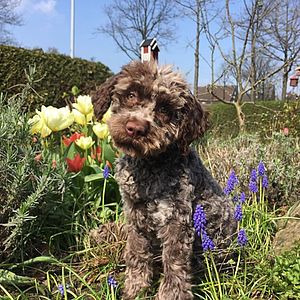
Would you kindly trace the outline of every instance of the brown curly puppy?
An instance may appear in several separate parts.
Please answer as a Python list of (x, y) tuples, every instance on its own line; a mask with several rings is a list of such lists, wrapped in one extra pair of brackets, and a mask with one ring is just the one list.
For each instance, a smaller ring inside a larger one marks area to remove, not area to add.
[(206, 214), (207, 222), (207, 232), (217, 247), (225, 247), (236, 229), (232, 203), (224, 198), (222, 190), (212, 177), (194, 151), (189, 147), (190, 143), (201, 136), (205, 129), (206, 122), (204, 113), (199, 102), (191, 93), (186, 82), (179, 73), (172, 71), (171, 67), (164, 67), (138, 62), (132, 62), (122, 68), (121, 72), (108, 80), (92, 96), (96, 117), (101, 119), (106, 110), (111, 106), (112, 116), (108, 124), (114, 144), (126, 154), (118, 160), (116, 168), (116, 178), (119, 184), (124, 204), (124, 209), (128, 225), (128, 237), (125, 251), (126, 271), (125, 287), (123, 294), (124, 299), (133, 299), (144, 292), (150, 287), (154, 272), (153, 264), (158, 255), (162, 262), (163, 273), (156, 299), (163, 300), (185, 300), (194, 298), (191, 291), (191, 261), (193, 252), (201, 252), (201, 241), (195, 234), (193, 223), (193, 212), (197, 204), (201, 204)]

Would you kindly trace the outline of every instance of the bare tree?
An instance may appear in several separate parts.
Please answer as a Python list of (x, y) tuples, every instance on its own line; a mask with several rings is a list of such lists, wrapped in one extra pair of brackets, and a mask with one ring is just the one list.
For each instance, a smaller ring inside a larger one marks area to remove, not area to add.
[(175, 29), (174, 21), (177, 15), (175, 7), (175, 1), (171, 0), (113, 0), (111, 4), (105, 8), (105, 12), (108, 18), (108, 23), (97, 29), (101, 33), (105, 33), (113, 39), (117, 45), (130, 59), (139, 58), (140, 56), (139, 45), (142, 40), (155, 37), (159, 42), (162, 47), (168, 42), (173, 40), (175, 36)]
[(286, 97), (288, 79), (288, 75), (292, 68), (296, 60), (300, 59), (300, 4), (299, 0), (276, 0), (275, 2), (278, 9), (272, 11), (272, 12), (264, 21), (264, 28), (265, 34), (262, 38), (262, 43), (264, 47), (265, 54), (280, 64), (284, 64), (282, 72), (282, 89), (281, 98), (283, 101)]
[(199, 73), (199, 63), (201, 54), (200, 51), (200, 36), (203, 31), (208, 24), (213, 18), (212, 16), (208, 14), (208, 10), (207, 8), (209, 4), (212, 4), (213, 0), (176, 0), (176, 2), (183, 10), (183, 14), (191, 19), (195, 24), (195, 37), (193, 49), (194, 49), (194, 77), (193, 90), (195, 97), (198, 97)]
[[(276, 5), (274, 1), (264, 0), (252, 0), (248, 1), (244, 1), (244, 9), (242, 17), (238, 24), (242, 33), (241, 36), (242, 41), (244, 36), (244, 31), (248, 31), (248, 24), (251, 23), (249, 34), (249, 39), (248, 44), (250, 55), (250, 71), (249, 76), (251, 87), (250, 93), (251, 101), (254, 102), (257, 98), (256, 88), (254, 86), (257, 79), (257, 72), (258, 72), (256, 64), (258, 57), (262, 58), (261, 50), (258, 44), (258, 40), (264, 33), (262, 24), (266, 17), (268, 17), (273, 10), (276, 9)], [(243, 25), (246, 24), (246, 26)]]
[[(240, 131), (245, 130), (245, 116), (242, 110), (247, 93), (252, 89), (256, 89), (262, 82), (276, 74), (287, 65), (289, 61), (284, 62), (276, 67), (260, 78), (255, 77), (255, 81), (254, 82), (253, 71), (249, 72), (248, 76), (245, 76), (244, 67), (245, 63), (250, 60), (252, 65), (254, 60), (251, 61), (251, 56), (253, 56), (253, 50), (251, 46), (249, 50), (248, 44), (253, 45), (253, 40), (251, 44), (251, 34), (254, 30), (255, 16), (257, 12), (252, 11), (248, 18), (243, 19), (243, 31), (240, 30), (241, 18), (233, 15), (231, 9), (231, 0), (225, 0), (225, 14), (223, 27), (231, 43), (231, 47), (229, 54), (225, 52), (219, 40), (215, 39), (219, 51), (226, 64), (226, 73), (230, 72), (233, 76), (237, 87), (237, 94), (234, 102), (229, 102), (219, 98), (219, 100), (235, 106), (239, 123)], [(254, 2), (258, 2), (261, 0), (250, 0), (247, 2), (246, 0), (242, 3), (249, 5), (250, 1), (257, 10), (260, 6)], [(213, 84), (210, 89), (210, 93), (214, 94)], [(210, 35), (213, 39), (214, 35)]]
[[(275, 100), (275, 90), (274, 79), (266, 76), (273, 71), (272, 70), (276, 69), (276, 62), (259, 51), (256, 55), (253, 62), (252, 56), (246, 60), (243, 66), (242, 75), (244, 82), (250, 77), (251, 86), (250, 95), (250, 99), (253, 103), (256, 100)], [(252, 87), (257, 81), (261, 82), (254, 88), (255, 93), (254, 94)], [(253, 70), (253, 63), (255, 66), (255, 70)], [(255, 96), (253, 99), (253, 93)]]
[(7, 28), (7, 26), (21, 25), (21, 19), (19, 15), (15, 12), (15, 8), (19, 5), (20, 0), (0, 0), (0, 44), (9, 44), (13, 43), (13, 39), (10, 32)]

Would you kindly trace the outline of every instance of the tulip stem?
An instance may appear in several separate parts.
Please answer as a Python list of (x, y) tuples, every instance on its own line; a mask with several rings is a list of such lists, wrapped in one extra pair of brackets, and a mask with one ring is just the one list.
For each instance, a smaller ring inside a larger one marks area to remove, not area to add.
[(85, 117), (84, 128), (83, 129), (85, 136), (88, 136), (88, 129), (87, 124), (88, 120), (87, 119), (87, 115), (83, 116)]
[(103, 166), (103, 169), (106, 163), (105, 158), (105, 147), (104, 146), (105, 140), (103, 139), (101, 143), (102, 149), (101, 154), (101, 158)]
[(84, 161), (85, 165), (87, 165), (88, 155), (88, 153), (87, 148), (84, 152), (85, 162)]
[(62, 136), (60, 136), (60, 152), (62, 156), (64, 153), (64, 149)]

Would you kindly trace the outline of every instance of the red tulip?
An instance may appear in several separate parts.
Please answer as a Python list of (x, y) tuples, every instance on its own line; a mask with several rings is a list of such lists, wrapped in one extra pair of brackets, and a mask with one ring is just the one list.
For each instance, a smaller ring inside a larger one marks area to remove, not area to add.
[(78, 139), (82, 136), (84, 136), (84, 134), (76, 132), (73, 134), (68, 138), (65, 136), (63, 136), (63, 141), (64, 145), (68, 147), (71, 143)]
[(66, 157), (66, 161), (68, 166), (68, 171), (71, 172), (79, 172), (82, 168), (86, 159), (87, 158), (81, 158), (79, 153), (77, 153), (73, 159), (67, 158)]

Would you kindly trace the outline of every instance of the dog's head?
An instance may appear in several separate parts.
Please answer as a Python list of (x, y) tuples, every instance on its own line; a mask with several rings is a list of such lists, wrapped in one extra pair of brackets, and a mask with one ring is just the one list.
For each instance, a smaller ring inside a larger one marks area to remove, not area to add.
[(186, 82), (179, 73), (172, 71), (170, 66), (159, 68), (153, 64), (143, 63), (136, 61), (127, 65), (122, 68), (121, 72), (110, 78), (95, 91), (92, 96), (95, 114), (98, 119), (101, 119), (104, 113), (111, 107), (112, 115), (108, 123), (111, 135), (115, 145), (125, 153), (131, 156), (143, 157), (154, 156), (165, 151), (167, 147), (176, 143), (183, 153), (187, 153), (191, 142), (202, 135), (206, 123), (203, 111), (199, 102), (191, 93)]

